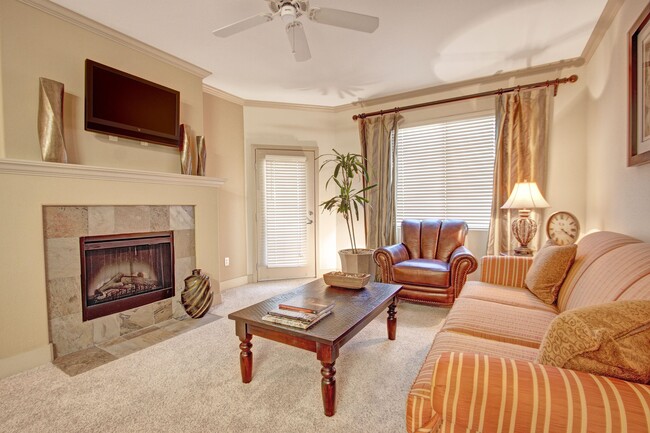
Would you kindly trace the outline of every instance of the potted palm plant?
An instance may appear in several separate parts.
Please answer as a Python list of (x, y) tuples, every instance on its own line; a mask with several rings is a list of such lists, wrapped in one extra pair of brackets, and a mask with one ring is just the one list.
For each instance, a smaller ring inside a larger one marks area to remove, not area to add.
[[(365, 192), (375, 187), (376, 184), (368, 185), (369, 178), (365, 163), (365, 158), (361, 155), (352, 153), (342, 154), (333, 149), (334, 154), (322, 155), (329, 158), (320, 165), (320, 171), (327, 165), (334, 164), (334, 169), (332, 174), (326, 182), (326, 189), (332, 181), (337, 186), (337, 194), (319, 205), (324, 209), (342, 215), (345, 220), (350, 242), (351, 248), (339, 251), (343, 272), (374, 274), (372, 256), (373, 250), (357, 247), (353, 218), (359, 220), (360, 209), (363, 209), (368, 202), (364, 195)], [(367, 185), (358, 189), (354, 188), (355, 184)]]

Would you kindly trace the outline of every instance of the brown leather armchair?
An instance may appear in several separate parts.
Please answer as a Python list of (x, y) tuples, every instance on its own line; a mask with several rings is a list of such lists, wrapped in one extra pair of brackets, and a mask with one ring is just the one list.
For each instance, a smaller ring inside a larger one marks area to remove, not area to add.
[(452, 305), (466, 281), (468, 275), (477, 269), (478, 263), (471, 251), (464, 246), (465, 240), (468, 230), (467, 224), (461, 220), (419, 220), (407, 219), (402, 221), (402, 243), (377, 249), (374, 253), (374, 259), (379, 268), (382, 282), (399, 284), (403, 286), (398, 298), (416, 302)]

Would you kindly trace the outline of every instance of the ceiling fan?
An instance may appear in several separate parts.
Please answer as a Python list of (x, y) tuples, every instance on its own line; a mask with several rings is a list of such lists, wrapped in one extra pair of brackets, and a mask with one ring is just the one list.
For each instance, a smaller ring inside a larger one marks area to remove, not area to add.
[(329, 8), (309, 7), (309, 0), (266, 0), (272, 13), (260, 14), (236, 22), (213, 31), (214, 36), (227, 37), (270, 21), (279, 16), (286, 25), (286, 30), (295, 60), (299, 62), (310, 60), (311, 56), (305, 33), (302, 24), (298, 19), (303, 15), (308, 15), (309, 19), (318, 23), (369, 33), (375, 32), (379, 24), (379, 18), (352, 12)]

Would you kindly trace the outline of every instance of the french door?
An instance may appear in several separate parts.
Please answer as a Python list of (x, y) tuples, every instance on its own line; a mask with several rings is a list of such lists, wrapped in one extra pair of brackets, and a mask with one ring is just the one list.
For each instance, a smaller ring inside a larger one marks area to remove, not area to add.
[(308, 150), (281, 150), (260, 148), (255, 150), (255, 165), (257, 189), (257, 281), (309, 277), (315, 277), (315, 253), (314, 178), (315, 152)]

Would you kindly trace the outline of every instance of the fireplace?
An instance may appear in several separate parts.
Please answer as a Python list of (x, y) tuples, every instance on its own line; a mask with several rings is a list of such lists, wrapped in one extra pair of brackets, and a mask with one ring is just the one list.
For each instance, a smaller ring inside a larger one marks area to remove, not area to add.
[(172, 231), (80, 237), (82, 301), (82, 316), (85, 321), (134, 308), (174, 296), (174, 248)]

